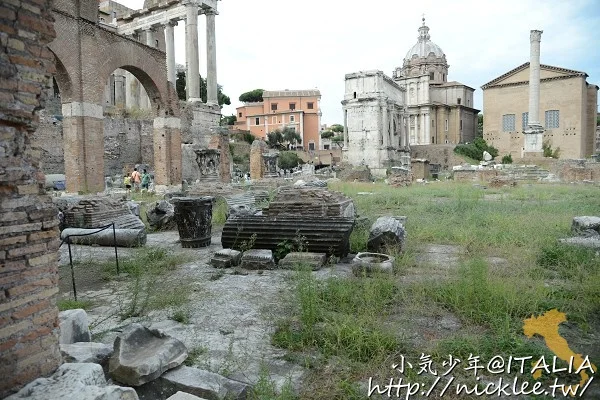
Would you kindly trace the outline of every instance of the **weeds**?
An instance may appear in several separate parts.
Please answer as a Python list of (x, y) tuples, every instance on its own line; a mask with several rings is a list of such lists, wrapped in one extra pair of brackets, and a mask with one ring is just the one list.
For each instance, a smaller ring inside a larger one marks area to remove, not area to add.
[(380, 277), (364, 280), (331, 278), (324, 282), (316, 280), (308, 270), (298, 271), (294, 284), (296, 299), (299, 305), (293, 317), (281, 321), (273, 337), (274, 345), (296, 351), (316, 346), (326, 356), (342, 355), (354, 361), (365, 362), (379, 358), (388, 353), (397, 350), (400, 346), (395, 336), (384, 330), (379, 322), (387, 308), (392, 303), (395, 293), (395, 284), (388, 279)]
[(212, 224), (216, 226), (223, 226), (227, 220), (228, 210), (228, 206), (224, 198), (218, 198), (213, 206), (212, 211)]
[(59, 311), (63, 311), (73, 309), (82, 309), (86, 310), (92, 308), (93, 304), (92, 301), (86, 300), (63, 299), (59, 299), (57, 302), (57, 306)]
[(296, 400), (297, 398), (289, 381), (284, 385), (278, 393), (275, 383), (270, 378), (268, 370), (263, 364), (260, 371), (259, 379), (253, 387), (249, 397), (250, 400)]

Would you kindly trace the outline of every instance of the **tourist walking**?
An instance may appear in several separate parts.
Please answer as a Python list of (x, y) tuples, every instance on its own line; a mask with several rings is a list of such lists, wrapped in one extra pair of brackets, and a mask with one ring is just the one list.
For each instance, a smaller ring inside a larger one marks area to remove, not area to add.
[(151, 177), (149, 173), (144, 168), (141, 180), (141, 187), (143, 191), (145, 188), (146, 192), (149, 188)]
[(131, 181), (136, 192), (139, 192), (140, 188), (141, 180), (141, 175), (138, 171), (137, 168), (134, 168), (134, 170), (131, 175)]

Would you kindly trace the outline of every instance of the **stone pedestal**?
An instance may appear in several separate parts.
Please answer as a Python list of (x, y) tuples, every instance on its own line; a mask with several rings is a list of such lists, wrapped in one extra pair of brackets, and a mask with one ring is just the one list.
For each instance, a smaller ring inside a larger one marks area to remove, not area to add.
[(175, 219), (178, 229), (182, 247), (187, 248), (196, 248), (209, 246), (211, 242), (212, 214), (212, 207), (213, 197), (208, 196), (199, 198), (174, 198), (170, 201), (175, 205)]

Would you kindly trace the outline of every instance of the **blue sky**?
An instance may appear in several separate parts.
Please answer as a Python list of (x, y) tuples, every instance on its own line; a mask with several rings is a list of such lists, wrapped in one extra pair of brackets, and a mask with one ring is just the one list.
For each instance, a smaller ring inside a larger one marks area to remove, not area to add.
[[(589, 75), (587, 82), (600, 85), (600, 0), (500, 0), (468, 0), (407, 2), (394, 0), (372, 0), (365, 2), (330, 0), (221, 0), (219, 4), (219, 14), (216, 19), (218, 81), (232, 100), (232, 105), (224, 107), (223, 115), (235, 114), (235, 107), (241, 105), (237, 99), (241, 93), (257, 88), (269, 90), (318, 88), (321, 92), (322, 123), (341, 123), (345, 74), (362, 70), (379, 69), (390, 75), (395, 67), (401, 66), (406, 53), (416, 41), (423, 12), (430, 29), (431, 40), (440, 46), (445, 53), (450, 66), (448, 78), (475, 88), (475, 107), (482, 109), (482, 94), (480, 86), (515, 67), (529, 60), (529, 30), (542, 29), (541, 63), (583, 71)], [(176, 27), (176, 63), (185, 64), (184, 21)], [(204, 17), (199, 17), (201, 75), (205, 74)], [(122, 0), (118, 2), (133, 8), (142, 8), (142, 0)]]

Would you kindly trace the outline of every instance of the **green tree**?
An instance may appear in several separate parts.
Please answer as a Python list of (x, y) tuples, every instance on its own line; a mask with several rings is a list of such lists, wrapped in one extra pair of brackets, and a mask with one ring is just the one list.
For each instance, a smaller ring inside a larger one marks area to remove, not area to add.
[(342, 133), (344, 132), (344, 128), (343, 125), (338, 124), (334, 124), (330, 126), (330, 130), (333, 132), (338, 133)]
[(329, 130), (326, 130), (321, 132), (321, 137), (324, 139), (330, 139), (335, 136), (335, 133), (333, 131)]
[(241, 94), (239, 98), (239, 101), (244, 102), (262, 102), (263, 100), (263, 94), (264, 90), (262, 89), (254, 89), (254, 90)]
[(282, 132), (283, 140), (293, 145), (297, 143), (301, 144), (302, 142), (301, 136), (295, 131), (295, 129), (288, 127), (284, 127)]
[(481, 113), (478, 114), (477, 134), (478, 137), (483, 137), (483, 114)]
[[(177, 94), (179, 99), (183, 101), (187, 100), (186, 91), (186, 74), (183, 70), (179, 72), (177, 72), (176, 87)], [(218, 102), (220, 106), (226, 105), (230, 105), (231, 103), (229, 96), (225, 95), (222, 90), (222, 85), (217, 85), (218, 92), (217, 94), (218, 98)], [(205, 79), (200, 76), (199, 75), (200, 97), (204, 103), (207, 101), (207, 84)]]
[(275, 130), (267, 134), (267, 140), (266, 142), (269, 147), (274, 148), (281, 148), (282, 146), (283, 140), (284, 142), (283, 136), (280, 130)]
[(343, 135), (336, 135), (331, 139), (332, 143), (336, 144), (340, 149), (344, 147), (344, 139)]
[(302, 164), (302, 161), (295, 152), (291, 151), (283, 151), (279, 153), (278, 164), (280, 168), (285, 169), (290, 169), (294, 168), (300, 164)]
[(221, 119), (221, 125), (225, 125), (230, 126), (234, 125), (237, 120), (237, 119), (236, 115), (233, 114), (229, 116), (223, 116)]
[(179, 99), (183, 101), (187, 100), (186, 95), (186, 85), (185, 72), (181, 71), (177, 72), (176, 87), (177, 94)]

